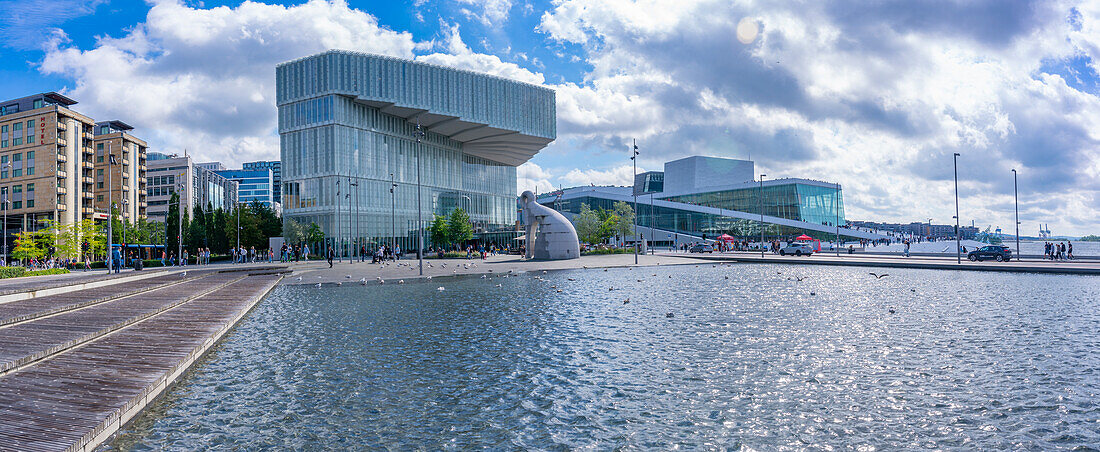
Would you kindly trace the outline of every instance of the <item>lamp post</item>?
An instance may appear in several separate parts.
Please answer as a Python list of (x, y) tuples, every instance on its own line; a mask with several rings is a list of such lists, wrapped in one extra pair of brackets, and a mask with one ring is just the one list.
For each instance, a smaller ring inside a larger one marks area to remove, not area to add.
[(360, 248), (359, 244), (360, 240), (358, 223), (359, 225), (359, 189), (358, 191), (359, 184), (358, 179), (354, 184), (349, 176), (349, 187), (354, 187), (355, 201), (355, 217), (354, 226), (355, 248), (355, 252), (361, 262), (363, 258), (362, 254), (359, 252)]
[(235, 189), (234, 193), (235, 197), (235, 207), (237, 215), (236, 230), (236, 247), (239, 253), (240, 247), (240, 233), (241, 229), (240, 224), (240, 211), (239, 194), (239, 190), (240, 180), (235, 181)]
[(1018, 194), (1017, 173), (1017, 169), (1012, 169), (1013, 174), (1014, 178), (1014, 189), (1015, 211), (1016, 239), (1017, 257), (1016, 255), (1017, 260), (1021, 260), (1022, 256), (1020, 253), (1019, 219), (1018, 208)]
[(417, 220), (418, 224), (417, 231), (418, 249), (417, 251), (419, 275), (423, 276), (423, 255), (424, 251), (423, 242), (422, 213), (422, 196), (421, 173), (421, 138), (427, 135), (422, 131), (421, 124), (417, 115), (416, 129), (414, 133), (417, 151)]
[[(638, 248), (637, 239), (641, 238), (637, 231), (637, 219), (638, 215), (637, 206), (637, 191), (636, 186), (632, 186), (633, 203), (634, 207), (633, 224), (633, 234), (639, 236), (635, 240), (634, 261), (636, 266), (638, 263)], [(632, 153), (630, 159), (632, 161), (634, 178), (636, 181), (636, 158), (639, 154), (636, 138), (633, 142)]]
[(760, 174), (759, 183), (759, 189), (758, 193), (760, 213), (760, 236), (761, 246), (760, 250), (762, 259), (764, 256), (764, 238), (763, 201), (762, 183), (767, 174)]
[(108, 193), (108, 244), (107, 255), (105, 261), (111, 263), (105, 266), (109, 275), (114, 264), (112, 253), (113, 249), (113, 182), (111, 166), (115, 164), (116, 160), (111, 150), (112, 143), (108, 142)]
[(395, 191), (397, 185), (394, 181), (394, 173), (390, 172), (391, 182), (390, 190), (391, 196), (391, 249), (395, 249), (396, 243), (396, 234), (395, 221), (396, 215), (395, 204), (396, 206)]
[[(0, 191), (0, 198), (2, 198), (4, 215), (3, 218), (4, 223), (3, 228), (3, 253), (4, 265), (8, 266), (8, 246), (7, 223), (7, 214), (10, 209), (10, 200), (7, 194), (7, 187), (3, 187)], [(11, 168), (11, 163), (4, 163), (2, 170), (6, 171)]]
[(339, 263), (341, 260), (341, 254), (340, 249), (341, 245), (341, 241), (339, 236), (342, 231), (341, 225), (339, 225), (340, 203), (341, 192), (340, 189), (340, 180), (337, 176), (336, 183), (336, 208), (334, 214), (334, 235), (333, 239), (335, 247), (336, 258)]
[(839, 248), (840, 244), (839, 237), (839, 198), (841, 193), (840, 188), (840, 184), (836, 182), (837, 191), (834, 198), (834, 208), (836, 216), (835, 229), (836, 227), (836, 244), (834, 248), (836, 252), (836, 256), (839, 257)]
[(955, 217), (956, 221), (956, 227), (955, 231), (956, 239), (956, 243), (957, 263), (961, 264), (961, 231), (959, 226), (960, 222), (959, 215), (958, 187), (957, 166), (957, 159), (960, 155), (960, 153), (953, 153), (954, 169), (955, 199), (956, 213)]
[(655, 213), (653, 207), (653, 194), (651, 191), (650, 196), (650, 203), (649, 207), (650, 211), (650, 226), (649, 224), (651, 234), (650, 235), (650, 240), (647, 247), (647, 254), (654, 254), (651, 250), (654, 240)]

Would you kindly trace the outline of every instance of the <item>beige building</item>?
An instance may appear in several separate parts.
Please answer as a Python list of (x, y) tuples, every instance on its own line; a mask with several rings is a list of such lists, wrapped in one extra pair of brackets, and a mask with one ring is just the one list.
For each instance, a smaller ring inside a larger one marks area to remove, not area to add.
[[(121, 219), (131, 223), (146, 215), (146, 165), (147, 143), (130, 134), (132, 127), (120, 120), (96, 122), (94, 129), (94, 205), (96, 211), (105, 215), (108, 211), (109, 201), (114, 204)], [(110, 157), (113, 153), (116, 164), (109, 166)]]
[(65, 223), (78, 222), (93, 215), (92, 195), (93, 119), (69, 109), (75, 101), (57, 93), (51, 92), (0, 102), (0, 208), (7, 213), (7, 234), (4, 238), (9, 252), (13, 246), (14, 234), (21, 230), (33, 230), (42, 227), (41, 220), (57, 219)]

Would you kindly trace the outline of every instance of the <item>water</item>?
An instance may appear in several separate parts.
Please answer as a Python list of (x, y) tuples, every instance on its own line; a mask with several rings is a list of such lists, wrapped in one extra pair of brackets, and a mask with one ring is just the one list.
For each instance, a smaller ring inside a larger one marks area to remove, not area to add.
[[(615, 449), (820, 449), (892, 450), (909, 448), (1024, 449), (1096, 448), (1100, 440), (1100, 280), (1096, 277), (754, 264), (714, 267), (709, 265), (568, 271), (491, 280), (440, 278), (422, 284), (277, 289), (200, 365), (106, 448), (130, 450), (262, 449)], [(890, 276), (876, 281), (868, 271), (886, 271)]]

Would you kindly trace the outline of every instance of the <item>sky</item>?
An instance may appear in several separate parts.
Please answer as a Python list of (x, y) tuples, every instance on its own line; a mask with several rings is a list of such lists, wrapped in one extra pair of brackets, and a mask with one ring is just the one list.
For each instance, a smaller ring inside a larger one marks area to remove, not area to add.
[(1018, 171), (1021, 234), (1035, 236), (1041, 223), (1062, 236), (1100, 233), (1100, 2), (988, 0), (771, 1), (729, 0), (405, 0), (371, 1), (315, 0), (286, 3), (155, 0), (0, 0), (0, 99), (57, 90), (81, 102), (73, 108), (98, 119), (120, 119), (136, 127), (133, 133), (149, 142), (152, 151), (183, 153), (233, 166), (249, 160), (279, 159), (273, 66), (332, 48), (377, 53), (490, 73), (552, 88), (557, 92), (558, 139), (520, 168), (517, 190), (630, 183), (629, 142), (639, 141), (639, 170), (661, 170), (665, 161), (693, 155), (752, 159), (767, 178), (798, 177), (841, 183), (848, 220), (954, 223), (954, 152), (958, 157), (960, 216), (964, 224), (1013, 230), (1013, 168)]

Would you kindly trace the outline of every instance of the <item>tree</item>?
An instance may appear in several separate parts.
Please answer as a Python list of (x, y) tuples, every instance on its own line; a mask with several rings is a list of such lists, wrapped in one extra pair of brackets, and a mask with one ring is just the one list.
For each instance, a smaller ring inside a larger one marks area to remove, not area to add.
[[(580, 212), (573, 217), (574, 228), (576, 229), (579, 239), (583, 242), (591, 244), (595, 244), (599, 241), (598, 234), (598, 230), (601, 223), (597, 213), (590, 208), (588, 204), (582, 203)], [(532, 239), (529, 236), (528, 240)]]
[(193, 209), (194, 219), (189, 223), (188, 228), (184, 231), (185, 235), (185, 248), (194, 249), (207, 247), (206, 224), (207, 220), (203, 208), (200, 203)]
[(434, 218), (430, 228), (430, 239), (432, 243), (438, 246), (445, 247), (450, 244), (447, 218), (439, 215), (434, 215)]
[(92, 219), (83, 219), (78, 227), (78, 233), (81, 243), (87, 242), (89, 245), (90, 258), (95, 259), (99, 256), (105, 256), (107, 239), (106, 235), (105, 226), (96, 225)]
[(12, 257), (21, 260), (40, 259), (46, 255), (46, 249), (42, 247), (41, 233), (38, 231), (21, 231), (16, 233), (15, 246), (12, 252)]
[(312, 222), (306, 230), (306, 240), (311, 243), (316, 244), (324, 242), (326, 237), (323, 231), (317, 223)]
[(449, 242), (457, 246), (461, 246), (465, 241), (470, 240), (473, 236), (473, 230), (470, 218), (464, 209), (458, 208), (452, 211), (448, 220), (447, 229)]
[(292, 244), (297, 244), (306, 240), (306, 234), (305, 230), (299, 222), (291, 218), (286, 218), (283, 222), (283, 236), (287, 243)]
[(78, 256), (79, 252), (78, 232), (73, 225), (64, 224), (53, 220), (42, 220), (46, 227), (40, 230), (40, 240), (44, 248), (48, 251), (53, 248), (53, 256), (63, 258), (74, 258)]
[(635, 213), (633, 207), (628, 203), (624, 201), (618, 201), (613, 206), (613, 212), (618, 217), (618, 221), (614, 226), (613, 231), (614, 235), (625, 238), (634, 234), (634, 229)]

